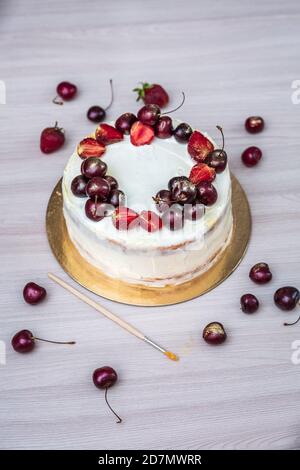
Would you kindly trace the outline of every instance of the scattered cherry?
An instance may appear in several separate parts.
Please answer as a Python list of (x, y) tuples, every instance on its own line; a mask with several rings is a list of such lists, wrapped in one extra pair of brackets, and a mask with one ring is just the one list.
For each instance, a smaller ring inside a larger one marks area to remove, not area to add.
[(167, 190), (160, 190), (153, 199), (156, 204), (158, 211), (162, 213), (168, 209), (174, 202), (172, 199), (171, 191)]
[(249, 276), (251, 280), (258, 284), (264, 284), (269, 282), (272, 278), (272, 274), (269, 267), (267, 263), (258, 263), (252, 267), (249, 273)]
[(30, 304), (34, 305), (42, 301), (46, 296), (46, 289), (33, 282), (28, 282), (25, 286), (23, 290), (23, 297), (25, 301), (29, 304)]
[(111, 78), (110, 80), (111, 99), (109, 105), (105, 108), (100, 107), (102, 106), (94, 106), (90, 107), (87, 113), (87, 118), (91, 121), (95, 123), (98, 123), (104, 120), (106, 116), (106, 112), (111, 106), (113, 102), (113, 83)]
[(93, 199), (89, 199), (86, 201), (85, 208), (85, 212), (87, 217), (91, 220), (95, 222), (101, 221), (107, 214), (107, 206), (106, 202), (98, 201), (96, 196), (95, 200)]
[(224, 135), (223, 130), (220, 126), (217, 126), (217, 129), (221, 132), (222, 138), (222, 149), (216, 149), (209, 153), (205, 160), (205, 163), (215, 170), (215, 172), (219, 174), (223, 172), (226, 168), (227, 164), (227, 154), (224, 149), (225, 143)]
[(241, 306), (242, 311), (245, 313), (251, 314), (257, 311), (259, 307), (259, 302), (257, 298), (252, 294), (248, 293), (243, 295), (240, 300)]
[(172, 136), (173, 132), (173, 128), (172, 119), (168, 116), (163, 116), (158, 119), (158, 120), (155, 127), (155, 133), (156, 137), (163, 139), (169, 138)]
[(113, 177), (109, 175), (105, 175), (105, 178), (109, 184), (112, 191), (113, 190), (118, 189), (118, 184), (117, 180)]
[(183, 208), (179, 205), (177, 204), (173, 204), (170, 208), (165, 211), (162, 215), (163, 226), (167, 227), (168, 229), (172, 231), (176, 231), (182, 229), (184, 225), (184, 215)]
[(33, 350), (35, 346), (35, 341), (40, 341), (52, 343), (57, 344), (68, 344), (72, 345), (75, 344), (75, 341), (67, 342), (62, 342), (52, 341), (40, 338), (34, 336), (32, 332), (28, 330), (21, 330), (15, 334), (11, 341), (12, 346), (15, 351), (21, 353), (25, 353), (29, 352)]
[(130, 130), (133, 124), (137, 121), (137, 117), (132, 113), (123, 113), (116, 121), (115, 124), (115, 128), (124, 134), (130, 135)]
[(216, 189), (211, 183), (204, 181), (197, 185), (198, 195), (198, 201), (206, 206), (210, 206), (214, 204), (218, 198), (218, 194)]
[(106, 201), (109, 195), (110, 191), (110, 186), (106, 179), (97, 176), (90, 179), (86, 186), (86, 193), (91, 199), (95, 199), (97, 197), (99, 201)]
[(65, 136), (64, 131), (63, 129), (58, 127), (57, 122), (56, 122), (54, 126), (54, 127), (45, 128), (42, 132), (40, 138), (40, 148), (43, 153), (48, 154), (53, 152), (61, 148), (65, 141)]
[(187, 220), (195, 221), (199, 220), (204, 216), (205, 212), (205, 206), (196, 202), (197, 203), (191, 204), (185, 204), (184, 207), (184, 219)]
[(217, 322), (211, 322), (204, 328), (203, 333), (203, 338), (207, 343), (215, 345), (223, 343), (226, 339), (227, 337), (224, 327), (221, 323)]
[(182, 204), (191, 203), (195, 202), (197, 195), (197, 188), (187, 177), (183, 176), (177, 176), (179, 177), (174, 177), (169, 181), (168, 186), (171, 193), (172, 199), (176, 202)]
[(115, 207), (124, 206), (125, 204), (125, 196), (124, 192), (118, 189), (115, 189), (111, 191), (108, 198), (108, 203)]
[(248, 132), (253, 134), (261, 132), (264, 128), (264, 121), (262, 117), (258, 116), (250, 116), (252, 117), (248, 117), (245, 122), (245, 127)]
[(290, 286), (280, 287), (275, 293), (274, 296), (274, 301), (277, 306), (278, 307), (282, 310), (287, 311), (293, 310), (296, 306), (298, 304), (300, 297), (300, 293), (298, 289), (294, 287)]
[(82, 175), (78, 175), (72, 180), (71, 187), (72, 192), (75, 196), (80, 197), (86, 197), (86, 186), (88, 181), (86, 177)]
[(89, 157), (82, 162), (81, 167), (81, 172), (85, 177), (89, 179), (95, 177), (104, 177), (106, 174), (107, 169), (107, 165), (104, 161), (99, 159), (100, 158), (93, 157)]
[(258, 147), (252, 146), (244, 150), (241, 156), (243, 163), (248, 167), (252, 167), (258, 164), (262, 157), (262, 152)]
[(174, 136), (176, 140), (180, 143), (187, 143), (189, 139), (192, 134), (193, 130), (192, 130), (191, 126), (186, 123), (180, 123), (175, 129), (173, 133)]
[[(65, 101), (69, 101), (69, 100), (73, 99), (77, 92), (77, 88), (75, 84), (65, 81), (58, 84), (56, 89), (57, 95)], [(56, 96), (52, 101), (56, 104), (62, 105), (63, 101), (58, 100)]]
[(118, 378), (116, 371), (112, 368), (108, 366), (104, 366), (95, 370), (93, 374), (93, 382), (96, 387), (100, 389), (104, 389), (105, 391), (105, 400), (109, 408), (112, 412), (117, 418), (118, 419), (117, 423), (121, 423), (123, 421), (122, 420), (112, 408), (108, 402), (107, 397), (107, 390), (117, 382)]

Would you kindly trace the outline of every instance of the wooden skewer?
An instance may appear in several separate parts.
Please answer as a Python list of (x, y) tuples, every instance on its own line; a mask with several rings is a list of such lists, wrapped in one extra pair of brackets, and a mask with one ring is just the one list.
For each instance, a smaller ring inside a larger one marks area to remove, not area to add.
[(108, 318), (133, 335), (144, 341), (150, 345), (157, 349), (170, 359), (174, 361), (178, 361), (179, 357), (175, 354), (167, 350), (156, 343), (149, 338), (145, 335), (139, 330), (129, 323), (123, 320), (113, 313), (73, 287), (52, 273), (48, 273), (48, 277), (52, 280), (84, 302), (92, 307), (103, 315)]

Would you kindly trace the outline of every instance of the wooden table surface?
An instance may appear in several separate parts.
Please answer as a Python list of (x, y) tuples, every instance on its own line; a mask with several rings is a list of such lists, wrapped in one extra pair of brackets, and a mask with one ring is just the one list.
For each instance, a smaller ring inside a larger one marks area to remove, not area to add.
[[(0, 78), (6, 84), (6, 104), (0, 104), (1, 164), (0, 206), (1, 298), (0, 347), (6, 342), (6, 365), (0, 365), (0, 447), (18, 449), (291, 449), (300, 448), (300, 410), (299, 403), (300, 365), (292, 362), (293, 342), (300, 339), (300, 326), (282, 327), (283, 320), (296, 318), (297, 312), (285, 314), (273, 306), (272, 293), (282, 285), (300, 286), (299, 149), (300, 105), (291, 103), (292, 82), (300, 78), (299, 58), (300, 42), (300, 8), (298, 0), (228, 1), (130, 0), (109, 2), (101, 0), (70, 1), (6, 0), (0, 5)], [(49, 196), (75, 144), (94, 127), (84, 117), (88, 106), (108, 102), (108, 79), (113, 77), (115, 85), (115, 102), (107, 118), (113, 119), (123, 112), (139, 109), (131, 89), (140, 81), (160, 82), (170, 91), (172, 105), (178, 104), (181, 89), (186, 92), (186, 104), (177, 116), (219, 137), (214, 125), (223, 124), (231, 168), (246, 190), (253, 214), (253, 232), (247, 256), (231, 277), (209, 294), (183, 304), (161, 308), (143, 308), (121, 305), (101, 299), (103, 304), (179, 354), (180, 363), (172, 363), (89, 308), (47, 279), (48, 270), (68, 279), (50, 252), (45, 231), (45, 212)], [(41, 344), (30, 355), (19, 355), (12, 350), (9, 339), (15, 332), (26, 327), (43, 338), (77, 340), (75, 347)], [(103, 393), (95, 388), (91, 380), (93, 369), (109, 364), (119, 372), (120, 381), (110, 392), (111, 403), (125, 420), (118, 426), (105, 405)], [(62, 150), (48, 157), (39, 151), (39, 136), (42, 129), (57, 121), (66, 129), (67, 142)], [(201, 338), (203, 328), (209, 321), (221, 321), (227, 329), (228, 341), (221, 347), (209, 347)], [(56, 84), (62, 80), (74, 81), (80, 89), (79, 98), (62, 106), (52, 105)], [(22, 287), (31, 279), (47, 287), (48, 299), (39, 306), (32, 307), (23, 302)], [(258, 261), (268, 261), (273, 272), (273, 281), (264, 287), (255, 285), (247, 278), (250, 267)], [(260, 145), (264, 157), (257, 168), (249, 169), (241, 164), (240, 153), (249, 145)], [(251, 290), (261, 301), (260, 311), (250, 317), (239, 310), (240, 295)], [(246, 133), (243, 124), (246, 116), (260, 113), (266, 120), (266, 130), (256, 137)]]

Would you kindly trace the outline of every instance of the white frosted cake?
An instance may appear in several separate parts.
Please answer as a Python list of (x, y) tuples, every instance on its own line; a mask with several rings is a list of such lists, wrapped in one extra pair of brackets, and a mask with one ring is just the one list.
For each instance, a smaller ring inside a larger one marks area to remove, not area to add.
[[(122, 134), (121, 129), (112, 131), (113, 138), (110, 139), (111, 125), (100, 125), (96, 133), (97, 141), (90, 137), (81, 142), (67, 163), (63, 178), (63, 208), (65, 221), (70, 238), (83, 258), (107, 275), (125, 282), (154, 287), (180, 284), (190, 280), (208, 270), (216, 261), (230, 240), (232, 230), (231, 181), (227, 160), (218, 167), (216, 144), (204, 133), (195, 130), (189, 138), (189, 143), (181, 143), (173, 136), (166, 138), (158, 138), (149, 126), (137, 121), (131, 126), (130, 135)], [(117, 203), (98, 217), (98, 210), (104, 204), (110, 204), (111, 192), (105, 193), (106, 187), (94, 185), (88, 172), (87, 157), (94, 158), (93, 172), (96, 167), (95, 158), (99, 159), (107, 165), (107, 169), (100, 169), (93, 178), (107, 179), (111, 191), (116, 189), (116, 185), (107, 175), (113, 176), (118, 181), (118, 186), (125, 194), (127, 200), (122, 200), (119, 208)], [(157, 195), (163, 188), (172, 194), (172, 203), (176, 205), (176, 211), (184, 210), (181, 227), (168, 226), (172, 204), (161, 204)], [(129, 217), (133, 214), (134, 222), (129, 227), (118, 225), (118, 215), (123, 213), (130, 208)], [(184, 191), (187, 178), (191, 178), (192, 194), (196, 186), (197, 197), (194, 199), (181, 192), (182, 183)], [(193, 207), (197, 204), (200, 216), (185, 216), (186, 207)], [(168, 190), (168, 181), (176, 176), (185, 177), (175, 181), (174, 191)], [(214, 185), (213, 201), (206, 197), (207, 186), (209, 196)], [(202, 139), (209, 145), (203, 151)], [(86, 172), (76, 180), (81, 171)], [(191, 201), (183, 204), (182, 199)], [(199, 153), (199, 135), (201, 148)], [(85, 170), (81, 167), (85, 162)], [(208, 156), (215, 152), (214, 156)]]

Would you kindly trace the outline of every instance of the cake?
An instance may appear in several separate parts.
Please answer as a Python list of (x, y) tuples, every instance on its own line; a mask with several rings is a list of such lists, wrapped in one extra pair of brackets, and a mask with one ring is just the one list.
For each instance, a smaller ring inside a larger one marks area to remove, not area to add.
[[(231, 180), (225, 149), (218, 149), (214, 141), (204, 132), (190, 129), (188, 125), (177, 122), (167, 123), (168, 117), (159, 117), (156, 124), (141, 121), (140, 112), (138, 118), (126, 112), (114, 124), (100, 124), (96, 130), (95, 135), (87, 137), (80, 142), (65, 167), (62, 184), (63, 196), (63, 211), (69, 237), (82, 257), (104, 274), (120, 281), (157, 288), (184, 283), (204, 273), (217, 261), (230, 240), (232, 229)], [(130, 126), (121, 126), (126, 116)], [(123, 192), (118, 191), (117, 184)]]

